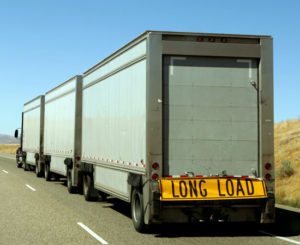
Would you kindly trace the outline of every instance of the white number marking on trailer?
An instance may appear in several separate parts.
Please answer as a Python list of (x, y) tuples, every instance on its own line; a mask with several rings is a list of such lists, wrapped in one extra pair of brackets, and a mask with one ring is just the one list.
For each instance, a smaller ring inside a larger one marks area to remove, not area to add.
[(104, 244), (108, 244), (108, 243), (94, 232), (82, 223), (81, 222), (77, 222), (77, 224), (83, 228), (85, 230), (97, 240), (101, 243)]
[(300, 245), (300, 242), (287, 238), (275, 235), (261, 230), (259, 230), (259, 232), (270, 236), (278, 239), (286, 241), (291, 243)]
[(33, 191), (36, 191), (36, 189), (35, 189), (29, 185), (27, 183), (26, 185), (27, 187)]
[(7, 174), (9, 173), (5, 170), (1, 170), (5, 173)]

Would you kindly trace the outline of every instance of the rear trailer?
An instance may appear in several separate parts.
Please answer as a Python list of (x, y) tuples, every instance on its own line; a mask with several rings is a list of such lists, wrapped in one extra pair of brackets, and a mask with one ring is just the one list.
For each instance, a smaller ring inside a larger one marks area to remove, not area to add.
[(45, 96), (45, 111), (44, 144), (44, 161), (45, 179), (49, 180), (52, 173), (63, 176), (67, 176), (67, 184), (69, 192), (74, 192), (76, 187), (80, 186), (80, 175), (79, 171), (81, 151), (81, 128), (82, 88), (82, 76), (75, 76), (57, 87), (47, 92)]
[(37, 166), (38, 162), (40, 161), (41, 155), (43, 151), (43, 138), (44, 134), (43, 130), (44, 124), (44, 96), (38, 96), (37, 98), (33, 99), (28, 102), (24, 104), (24, 107), (22, 117), (22, 159), (24, 170), (28, 170)]
[(134, 227), (138, 230), (142, 230), (145, 224), (165, 222), (214, 221), (214, 220), (256, 222), (274, 222), (273, 119), (273, 75), (272, 38), (268, 36), (256, 36), (217, 34), (161, 32), (148, 31), (84, 73), (83, 80), (82, 149), (82, 165), (91, 178), (96, 189), (131, 203)]

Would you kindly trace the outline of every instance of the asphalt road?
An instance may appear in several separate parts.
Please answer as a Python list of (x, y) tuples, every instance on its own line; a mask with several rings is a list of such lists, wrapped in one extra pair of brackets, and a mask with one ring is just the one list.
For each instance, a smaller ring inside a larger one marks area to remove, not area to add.
[(277, 225), (266, 227), (257, 227), (245, 225), (188, 225), (166, 224), (152, 227), (148, 234), (139, 234), (134, 230), (130, 216), (130, 206), (125, 203), (114, 198), (110, 198), (106, 201), (86, 202), (81, 194), (68, 194), (64, 180), (47, 182), (42, 178), (37, 178), (33, 171), (25, 171), (16, 167), (14, 158), (0, 156), (0, 245), (11, 244), (15, 245), (22, 244), (82, 244), (86, 245), (91, 244), (160, 244), (233, 244), (300, 244), (300, 214), (278, 209), (278, 213), (280, 220)]

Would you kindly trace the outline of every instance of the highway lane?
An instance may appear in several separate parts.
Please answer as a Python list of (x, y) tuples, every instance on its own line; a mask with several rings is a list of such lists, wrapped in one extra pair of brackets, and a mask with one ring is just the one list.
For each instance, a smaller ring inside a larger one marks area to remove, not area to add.
[[(289, 241), (285, 241), (260, 232), (257, 228), (249, 226), (223, 225), (179, 225), (175, 224), (154, 226), (148, 234), (139, 234), (134, 230), (130, 217), (130, 206), (122, 201), (112, 198), (105, 202), (100, 201), (94, 202), (86, 202), (81, 194), (68, 194), (64, 181), (55, 181), (47, 182), (42, 178), (36, 178), (34, 172), (27, 172), (16, 167), (14, 157), (11, 159), (0, 157), (0, 244), (116, 244), (232, 244), (294, 244), (290, 241), (300, 241), (299, 236), (295, 235), (284, 234), (284, 238), (292, 239)], [(274, 231), (264, 229), (264, 231), (271, 232)]]

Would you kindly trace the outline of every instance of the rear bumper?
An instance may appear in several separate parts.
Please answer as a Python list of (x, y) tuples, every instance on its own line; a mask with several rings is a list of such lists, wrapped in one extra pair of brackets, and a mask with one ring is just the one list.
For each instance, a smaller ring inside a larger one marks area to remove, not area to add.
[(179, 223), (200, 223), (204, 222), (208, 223), (231, 222), (245, 222), (266, 223), (270, 223), (274, 222), (274, 210), (271, 209), (272, 205), (272, 197), (268, 198), (260, 199), (234, 200), (201, 201), (166, 202), (154, 201), (154, 207), (155, 213), (153, 217), (154, 218), (152, 223), (162, 223), (166, 222)]

